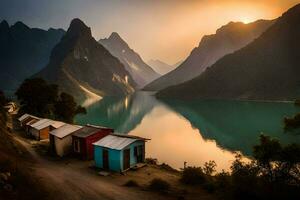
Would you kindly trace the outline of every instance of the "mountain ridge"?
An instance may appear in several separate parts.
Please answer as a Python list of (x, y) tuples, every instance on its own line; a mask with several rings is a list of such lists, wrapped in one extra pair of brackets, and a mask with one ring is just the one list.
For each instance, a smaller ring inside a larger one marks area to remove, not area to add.
[(73, 94), (76, 98), (76, 100), (81, 102), (85, 100), (86, 96), (82, 88), (83, 87), (101, 96), (127, 95), (133, 92), (136, 84), (132, 79), (130, 75), (122, 64), (118, 59), (111, 55), (109, 51), (95, 40), (92, 36), (90, 27), (86, 26), (81, 20), (76, 18), (71, 21), (70, 26), (67, 32), (58, 44), (54, 48), (51, 54), (50, 61), (46, 68), (34, 76), (41, 77), (53, 83), (58, 84), (63, 91)]
[(182, 64), (172, 71), (165, 75), (155, 80), (146, 86), (145, 86), (144, 90), (158, 91), (173, 85), (179, 84), (192, 79), (201, 74), (205, 69), (213, 64), (222, 57), (226, 55), (234, 52), (245, 46), (251, 42), (256, 38), (275, 22), (272, 20), (257, 20), (257, 21), (247, 24), (240, 22), (230, 22), (226, 25), (223, 26), (218, 29), (215, 34), (203, 36), (198, 46), (192, 50), (190, 54), (187, 58)]
[(118, 58), (125, 67), (126, 69), (131, 75), (140, 88), (141, 88), (148, 83), (159, 77), (160, 75), (148, 65), (144, 62), (140, 55), (132, 49), (130, 47), (126, 42), (117, 32), (113, 32), (109, 37), (104, 39), (100, 39), (98, 42), (111, 52), (111, 54)]
[[(286, 12), (266, 31), (257, 39), (243, 48), (232, 54), (225, 56), (210, 67), (202, 74), (192, 80), (185, 83), (170, 87), (161, 91), (156, 95), (160, 97), (199, 98), (206, 99), (235, 99), (258, 100), (293, 100), (300, 97), (300, 80), (297, 76), (300, 72), (300, 58), (299, 51), (300, 43), (299, 39), (300, 33), (300, 3)], [(181, 93), (181, 97), (177, 95)]]
[(19, 21), (14, 24), (10, 26), (6, 20), (2, 20), (0, 24), (0, 68), (1, 72), (0, 77), (0, 89), (6, 91), (11, 91), (10, 93), (14, 92), (24, 79), (29, 77), (40, 70), (45, 67), (49, 60), (50, 54), (53, 47), (58, 43), (61, 38), (66, 32), (62, 29), (58, 29), (50, 28), (47, 30), (36, 28), (31, 28), (22, 22)]

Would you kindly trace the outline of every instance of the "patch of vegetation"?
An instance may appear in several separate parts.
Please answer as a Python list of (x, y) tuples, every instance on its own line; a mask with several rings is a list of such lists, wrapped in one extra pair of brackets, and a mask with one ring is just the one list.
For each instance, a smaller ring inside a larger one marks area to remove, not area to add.
[(156, 178), (152, 180), (149, 185), (149, 189), (154, 191), (161, 192), (168, 192), (166, 191), (170, 190), (171, 187), (169, 183), (164, 180), (163, 180), (159, 178)]
[[(205, 170), (209, 173), (204, 173), (202, 168), (190, 167), (183, 171), (182, 178), (184, 177), (185, 183), (194, 184), (201, 184), (203, 188), (210, 192), (215, 192), (223, 199), (288, 199), (293, 200), (300, 199), (300, 145), (292, 144), (286, 146), (282, 146), (279, 141), (271, 138), (267, 136), (261, 135), (259, 145), (254, 146), (252, 162), (244, 162), (241, 155), (237, 153), (235, 161), (231, 164), (231, 173), (223, 171), (212, 176), (212, 170)], [(215, 165), (207, 163), (206, 167), (212, 166), (214, 169)]]
[(284, 129), (287, 131), (293, 130), (299, 128), (300, 128), (300, 113), (297, 114), (293, 117), (288, 117), (284, 118)]
[(32, 79), (26, 79), (21, 85), (17, 91), (16, 95), (20, 103), (20, 109), (19, 113), (22, 114), (27, 113), (35, 115), (39, 117), (49, 118), (54, 119), (60, 120), (68, 123), (72, 123), (74, 118), (76, 114), (82, 114), (87, 113), (85, 109), (77, 104), (72, 96), (64, 92), (60, 93), (57, 85), (52, 84), (48, 84), (45, 80), (37, 78)]
[(154, 158), (146, 158), (145, 161), (146, 165), (147, 164), (157, 165), (158, 164), (158, 160)]
[(128, 180), (124, 185), (124, 186), (129, 187), (139, 187), (139, 184), (134, 180)]
[(180, 180), (182, 183), (192, 185), (198, 184), (202, 184), (206, 182), (206, 176), (203, 171), (201, 167), (185, 167), (182, 172), (182, 176)]

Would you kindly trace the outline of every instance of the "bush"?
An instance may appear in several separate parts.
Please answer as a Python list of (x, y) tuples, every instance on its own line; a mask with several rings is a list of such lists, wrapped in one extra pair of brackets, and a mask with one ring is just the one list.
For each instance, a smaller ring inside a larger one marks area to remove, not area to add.
[(149, 164), (156, 165), (158, 164), (158, 160), (154, 158), (146, 158), (145, 161), (145, 163)]
[(149, 188), (154, 191), (165, 192), (169, 190), (171, 186), (170, 185), (169, 183), (159, 178), (156, 178), (152, 180), (149, 185)]
[(287, 131), (299, 128), (300, 126), (300, 113), (297, 114), (293, 117), (285, 117), (284, 120), (284, 129)]
[(203, 184), (206, 180), (205, 173), (204, 175), (203, 171), (201, 167), (188, 167), (184, 169), (183, 170), (181, 179), (181, 183), (182, 182), (186, 184)]
[(140, 185), (134, 180), (128, 180), (124, 185), (124, 186), (129, 187), (137, 187)]

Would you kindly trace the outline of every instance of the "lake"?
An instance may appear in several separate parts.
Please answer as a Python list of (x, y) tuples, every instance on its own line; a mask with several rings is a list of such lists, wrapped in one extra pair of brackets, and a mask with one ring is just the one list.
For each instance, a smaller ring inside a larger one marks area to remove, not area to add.
[(131, 96), (125, 97), (106, 97), (99, 101), (87, 107), (87, 115), (81, 115), (76, 118), (76, 123), (83, 125), (90, 124), (105, 126), (114, 128), (116, 132), (139, 136), (151, 139), (146, 145), (146, 157), (157, 158), (160, 163), (166, 163), (173, 167), (178, 169), (183, 167), (184, 162), (191, 166), (201, 166), (206, 162), (213, 159), (217, 164), (217, 170), (223, 169), (228, 170), (235, 156), (234, 152), (239, 151), (246, 157), (251, 156), (252, 146), (258, 143), (259, 135), (263, 133), (279, 140), (284, 144), (288, 144), (294, 142), (300, 143), (300, 134), (292, 133), (285, 133), (283, 129), (283, 118), (286, 116), (292, 116), (300, 111), (300, 107), (296, 107), (293, 103), (260, 102), (242, 101), (201, 100), (195, 101), (165, 100), (164, 101), (158, 100), (150, 93), (146, 92), (138, 92)]

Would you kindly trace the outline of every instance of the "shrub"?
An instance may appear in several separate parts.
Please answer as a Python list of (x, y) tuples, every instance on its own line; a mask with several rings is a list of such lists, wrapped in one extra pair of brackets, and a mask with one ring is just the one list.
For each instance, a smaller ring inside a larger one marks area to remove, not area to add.
[(146, 158), (145, 161), (145, 163), (149, 164), (156, 165), (158, 164), (158, 160), (154, 158)]
[(169, 183), (159, 178), (156, 178), (152, 180), (149, 185), (149, 188), (154, 191), (165, 192), (169, 190), (171, 186), (170, 185)]
[(284, 128), (286, 131), (296, 129), (300, 127), (300, 113), (297, 114), (293, 117), (285, 117), (284, 120)]
[(182, 182), (186, 184), (203, 184), (206, 180), (205, 173), (204, 175), (203, 171), (201, 167), (188, 167), (184, 169), (183, 170), (181, 179), (181, 183)]
[(204, 164), (203, 171), (206, 175), (211, 176), (216, 172), (216, 169), (215, 169), (217, 165), (216, 165), (215, 161), (211, 161), (207, 162)]
[(134, 180), (128, 180), (124, 185), (124, 186), (129, 187), (137, 187), (140, 185)]

